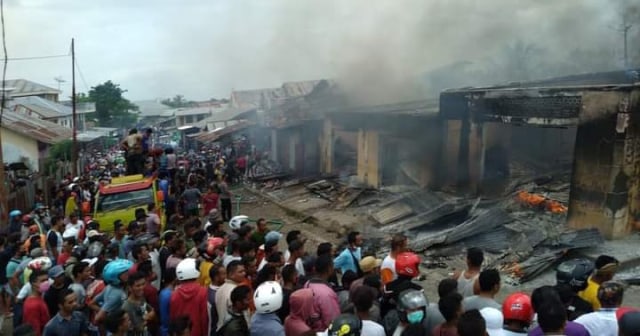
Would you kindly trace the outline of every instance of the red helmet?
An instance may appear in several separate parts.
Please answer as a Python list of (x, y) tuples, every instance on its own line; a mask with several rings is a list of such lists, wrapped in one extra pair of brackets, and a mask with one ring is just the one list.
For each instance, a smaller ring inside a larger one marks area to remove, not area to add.
[(415, 277), (419, 274), (420, 257), (416, 254), (412, 252), (403, 252), (396, 256), (395, 266), (397, 274), (406, 276)]
[(503, 312), (504, 320), (512, 320), (521, 321), (529, 324), (533, 321), (534, 313), (532, 306), (530, 297), (526, 294), (521, 292), (516, 292), (507, 297), (503, 303)]
[(219, 237), (212, 237), (207, 240), (200, 245), (200, 249), (199, 253), (205, 258), (210, 260), (215, 258), (216, 256), (216, 250), (222, 247), (223, 242), (224, 244), (224, 239)]

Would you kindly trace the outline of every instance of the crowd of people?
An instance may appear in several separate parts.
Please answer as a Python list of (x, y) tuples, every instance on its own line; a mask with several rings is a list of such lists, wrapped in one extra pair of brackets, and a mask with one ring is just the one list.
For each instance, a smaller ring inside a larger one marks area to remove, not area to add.
[[(575, 259), (562, 262), (556, 269), (557, 284), (537, 288), (532, 293), (516, 292), (497, 302), (503, 280), (498, 270), (485, 267), (484, 252), (476, 247), (466, 250), (466, 268), (441, 281), (437, 287), (438, 297), (427, 297), (421, 281), (421, 256), (409, 250), (407, 237), (399, 233), (389, 237), (390, 251), (384, 258), (366, 254), (362, 248), (365, 237), (358, 231), (348, 232), (343, 250), (327, 242), (313, 246), (299, 230), (281, 232), (270, 229), (264, 217), (254, 220), (242, 215), (232, 216), (229, 171), (244, 168), (226, 164), (226, 159), (239, 157), (227, 149), (215, 152), (211, 173), (196, 160), (183, 164), (196, 168), (183, 175), (173, 149), (167, 147), (150, 160), (159, 183), (167, 183), (163, 210), (153, 204), (135, 210), (135, 220), (127, 223), (117, 220), (113, 223), (113, 232), (104, 232), (98, 222), (82, 215), (83, 203), (91, 203), (99, 183), (109, 183), (100, 173), (65, 179), (55, 191), (51, 205), (38, 196), (32, 212), (11, 211), (9, 226), (0, 236), (0, 316), (0, 335), (93, 336), (101, 335), (158, 336), (307, 336), (311, 335), (366, 336), (510, 336), (515, 335), (640, 336), (640, 310), (623, 306), (625, 285), (612, 280), (620, 264), (614, 257), (603, 255), (594, 260)], [(137, 174), (139, 167), (128, 172)]]

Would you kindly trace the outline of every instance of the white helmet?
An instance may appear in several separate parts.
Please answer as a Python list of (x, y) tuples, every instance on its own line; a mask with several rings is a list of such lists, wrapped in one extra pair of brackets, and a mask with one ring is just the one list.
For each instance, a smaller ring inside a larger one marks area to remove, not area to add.
[(249, 223), (249, 217), (244, 215), (240, 215), (233, 217), (229, 222), (229, 227), (233, 230), (237, 230), (241, 228), (243, 226)]
[(283, 299), (283, 293), (281, 285), (275, 281), (267, 281), (258, 286), (254, 293), (254, 302), (256, 309), (256, 313), (260, 314), (264, 314), (273, 313), (280, 309), (282, 305)]
[(39, 257), (34, 259), (28, 263), (27, 267), (31, 269), (32, 270), (41, 270), (45, 271), (49, 270), (52, 266), (51, 258), (44, 256), (43, 257)]
[(176, 268), (176, 274), (179, 281), (198, 279), (197, 278), (201, 275), (196, 266), (196, 259), (192, 258), (186, 258), (179, 262)]

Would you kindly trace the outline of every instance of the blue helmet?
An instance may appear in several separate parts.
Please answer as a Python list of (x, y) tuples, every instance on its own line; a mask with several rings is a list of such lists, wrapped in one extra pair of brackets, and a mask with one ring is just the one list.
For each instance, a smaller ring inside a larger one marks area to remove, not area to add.
[(22, 212), (21, 211), (16, 209), (17, 210), (12, 210), (9, 214), (9, 216), (13, 218), (14, 217), (21, 216), (22, 214)]
[(109, 262), (105, 267), (103, 271), (103, 278), (106, 283), (113, 285), (118, 285), (122, 282), (119, 277), (122, 273), (128, 272), (133, 265), (131, 261), (124, 259), (116, 259), (116, 260)]

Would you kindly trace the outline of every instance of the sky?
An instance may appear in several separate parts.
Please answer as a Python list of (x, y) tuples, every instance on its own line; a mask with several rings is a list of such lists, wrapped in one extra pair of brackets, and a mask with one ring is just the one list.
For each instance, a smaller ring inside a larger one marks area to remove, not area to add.
[[(228, 97), (231, 90), (277, 87), (287, 81), (335, 78), (347, 88), (378, 87), (377, 91), (364, 91), (362, 95), (376, 95), (383, 92), (408, 90), (405, 84), (427, 71), (463, 60), (489, 60), (507, 45), (516, 41), (526, 41), (551, 50), (560, 57), (572, 48), (594, 46), (616, 50), (621, 47), (620, 35), (609, 27), (616, 25), (623, 0), (281, 0), (5, 0), (7, 46), (9, 58), (68, 54), (72, 37), (76, 39), (78, 92), (85, 92), (92, 86), (111, 79), (127, 90), (126, 97), (132, 101), (179, 95), (195, 100)], [(57, 88), (56, 76), (67, 81), (60, 86), (64, 96), (70, 96), (71, 62), (70, 57), (28, 61), (9, 61), (7, 79), (24, 78)]]

